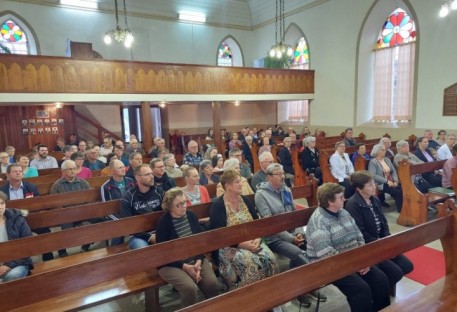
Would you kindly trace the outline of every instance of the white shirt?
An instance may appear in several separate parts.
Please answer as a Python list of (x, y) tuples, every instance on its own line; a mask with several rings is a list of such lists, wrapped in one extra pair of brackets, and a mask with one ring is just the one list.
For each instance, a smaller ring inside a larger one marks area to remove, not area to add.
[(452, 158), (453, 156), (447, 144), (443, 144), (437, 151), (437, 159), (440, 160), (446, 160)]
[[(350, 175), (350, 174), (354, 173), (354, 168), (352, 162), (351, 162), (348, 154), (343, 152), (343, 156), (346, 161), (346, 164), (344, 161), (341, 155), (337, 152), (335, 152), (330, 158), (329, 162), (330, 162), (331, 169), (331, 173), (339, 182), (343, 182), (346, 176)], [(349, 173), (347, 175), (346, 170), (346, 166), (348, 166)]]
[(30, 167), (33, 167), (38, 169), (43, 169), (58, 168), (58, 164), (55, 158), (51, 156), (48, 156), (44, 159), (40, 159), (42, 158), (38, 157), (34, 159), (30, 162)]

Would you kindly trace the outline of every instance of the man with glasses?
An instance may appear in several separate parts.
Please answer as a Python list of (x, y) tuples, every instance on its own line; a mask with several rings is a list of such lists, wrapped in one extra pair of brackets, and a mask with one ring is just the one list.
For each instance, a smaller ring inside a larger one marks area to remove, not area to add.
[(100, 154), (101, 156), (105, 156), (113, 152), (113, 145), (112, 143), (113, 141), (111, 137), (108, 136), (103, 139), (103, 144), (100, 148)]
[[(282, 165), (274, 163), (268, 166), (266, 170), (267, 181), (260, 183), (257, 187), (257, 191), (255, 195), (255, 206), (262, 218), (278, 215), (296, 210), (291, 190), (285, 184), (286, 175)], [(290, 259), (289, 267), (294, 268), (308, 263), (304, 249), (305, 245), (305, 237), (303, 227), (298, 227), (272, 235), (265, 237), (266, 242), (271, 250)], [(309, 299), (306, 295), (302, 295), (298, 299), (305, 307), (309, 307), (311, 303)], [(321, 302), (326, 300), (326, 296), (319, 296)], [(318, 298), (316, 293), (315, 298)]]
[(38, 169), (39, 170), (41, 169), (58, 168), (58, 164), (56, 159), (52, 156), (48, 156), (48, 147), (45, 145), (41, 145), (37, 146), (38, 156), (30, 162), (30, 167), (33, 167)]
[(203, 157), (198, 151), (198, 145), (196, 141), (191, 140), (188, 144), (188, 151), (184, 156), (183, 163), (189, 165), (195, 166), (199, 166), (202, 161), (203, 161)]
[[(153, 173), (149, 164), (142, 164), (135, 168), (134, 172), (137, 185), (134, 187), (126, 191), (121, 200), (121, 206), (120, 217), (122, 218), (145, 214), (157, 211), (162, 211), (161, 207), (163, 196), (163, 190), (160, 188), (155, 186)], [(152, 231), (148, 232), (136, 233), (129, 238), (129, 249), (136, 249), (145, 247), (155, 242), (155, 235)]]
[(241, 176), (247, 179), (251, 178), (253, 175), (251, 171), (250, 166), (244, 163), (243, 162), (242, 155), (242, 151), (238, 148), (234, 148), (229, 151), (229, 158), (237, 159), (239, 162), (240, 166), (240, 172)]
[(252, 178), (251, 183), (252, 190), (253, 189), (255, 193), (257, 189), (257, 185), (261, 183), (261, 182), (265, 182), (267, 179), (266, 171), (268, 166), (274, 162), (274, 158), (270, 152), (265, 152), (259, 155), (260, 169), (257, 173), (256, 172)]
[[(62, 174), (62, 178), (58, 179), (51, 187), (50, 194), (64, 193), (71, 192), (79, 191), (83, 190), (90, 189), (90, 185), (85, 180), (81, 179), (76, 176), (76, 169), (77, 171), (76, 163), (72, 160), (65, 160), (61, 166)], [(73, 227), (76, 225), (72, 223), (69, 223), (61, 225), (62, 230), (68, 229)], [(68, 256), (67, 250), (63, 249), (58, 251), (60, 257)], [(84, 245), (82, 248), (88, 249), (89, 245)]]
[(154, 158), (150, 161), (150, 165), (154, 176), (154, 182), (156, 186), (162, 188), (163, 192), (165, 192), (174, 187), (176, 187), (176, 183), (174, 179), (169, 177), (165, 171), (165, 166), (163, 160), (160, 158)]
[(105, 168), (105, 164), (101, 161), (97, 159), (98, 156), (96, 150), (93, 148), (89, 148), (91, 149), (86, 150), (85, 157), (86, 155), (86, 160), (84, 161), (83, 166), (90, 169), (91, 170), (100, 170), (104, 168)]

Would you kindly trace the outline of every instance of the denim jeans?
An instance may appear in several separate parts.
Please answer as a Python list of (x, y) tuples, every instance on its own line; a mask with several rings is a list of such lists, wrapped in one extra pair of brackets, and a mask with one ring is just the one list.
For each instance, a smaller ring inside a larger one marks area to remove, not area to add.
[(294, 268), (308, 263), (308, 259), (307, 259), (305, 251), (300, 248), (292, 243), (282, 240), (278, 240), (268, 244), (268, 247), (273, 251), (290, 259), (290, 268)]
[(130, 236), (128, 244), (130, 249), (134, 250), (135, 249), (143, 248), (149, 246), (148, 242), (142, 239), (138, 238), (134, 236)]
[(1, 277), (0, 278), (0, 282), (7, 282), (9, 281), (18, 279), (23, 278), (27, 276), (29, 271), (29, 267), (27, 266), (17, 266)]

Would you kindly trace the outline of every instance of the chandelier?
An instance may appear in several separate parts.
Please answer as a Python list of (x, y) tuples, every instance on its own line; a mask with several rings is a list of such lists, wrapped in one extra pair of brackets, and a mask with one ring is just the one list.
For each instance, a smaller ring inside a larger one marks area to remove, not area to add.
[(128, 26), (127, 19), (127, 15), (126, 2), (127, 1), (123, 0), (124, 10), (124, 14), (125, 24), (123, 29), (119, 25), (119, 21), (118, 4), (117, 0), (115, 0), (115, 8), (116, 24), (116, 28), (112, 30), (107, 32), (104, 37), (104, 42), (107, 44), (112, 44), (113, 39), (121, 44), (123, 41), (125, 48), (130, 48), (132, 44), (134, 39), (133, 34), (130, 30)]
[(268, 54), (272, 58), (280, 59), (287, 58), (291, 58), (293, 54), (293, 50), (291, 46), (285, 43), (284, 44), (285, 30), (284, 3), (284, 0), (276, 0), (276, 5), (275, 28), (275, 45), (272, 46)]
[(439, 12), (439, 16), (441, 17), (445, 17), (449, 14), (450, 10), (450, 9), (455, 10), (457, 9), (457, 0), (447, 0), (442, 3), (441, 8)]

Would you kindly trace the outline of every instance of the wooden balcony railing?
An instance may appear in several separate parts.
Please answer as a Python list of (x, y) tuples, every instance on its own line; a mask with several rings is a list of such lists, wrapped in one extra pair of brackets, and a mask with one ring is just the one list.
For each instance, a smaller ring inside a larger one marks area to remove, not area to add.
[(0, 55), (0, 93), (73, 93), (96, 94), (314, 94), (314, 70), (280, 70), (234, 67), (221, 67), (197, 65), (118, 61), (94, 60), (78, 60), (60, 57), (34, 56)]

